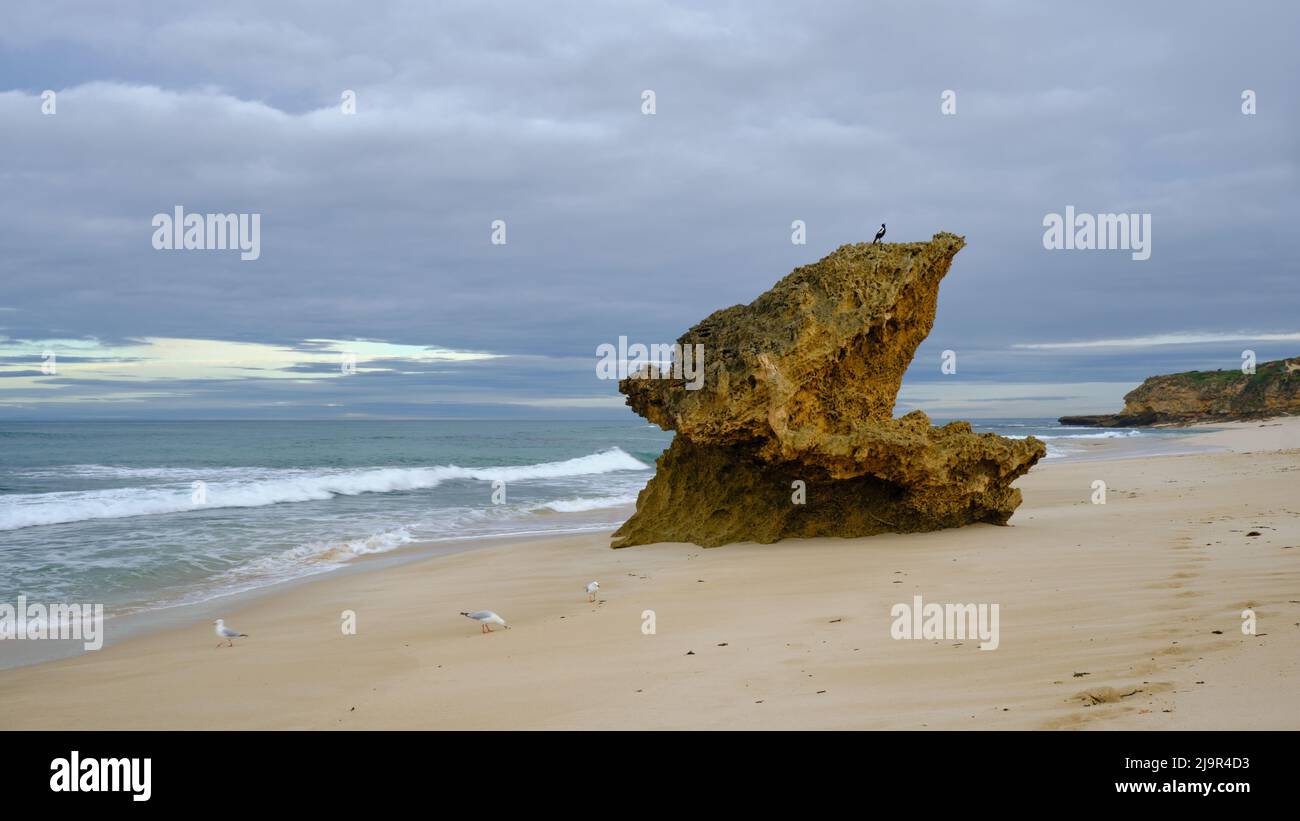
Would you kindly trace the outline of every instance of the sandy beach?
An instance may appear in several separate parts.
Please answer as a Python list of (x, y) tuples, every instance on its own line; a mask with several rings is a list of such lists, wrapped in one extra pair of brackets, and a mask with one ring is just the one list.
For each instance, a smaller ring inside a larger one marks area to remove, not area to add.
[[(181, 728), (920, 729), (1300, 729), (1300, 418), (1223, 425), (1194, 439), (1221, 451), (1180, 456), (1042, 463), (1018, 482), (1025, 500), (1008, 527), (981, 525), (922, 534), (810, 540), (704, 549), (680, 543), (609, 550), (607, 534), (553, 537), (322, 578), (222, 614), (250, 637), (218, 650), (209, 620), (125, 640), (76, 658), (0, 671), (0, 728)], [(980, 651), (977, 640), (894, 640), (890, 608), (919, 595), (927, 602), (996, 603), (1000, 608), (1000, 646)], [(513, 629), (484, 635), (458, 611), (483, 608), (501, 612)], [(598, 602), (589, 603), (582, 587), (593, 578), (602, 583)], [(356, 611), (357, 633), (344, 635), (341, 613)], [(1092, 503), (1094, 480), (1107, 483), (1106, 504)], [(1245, 609), (1257, 615), (1256, 635), (1242, 634)], [(654, 634), (643, 633), (646, 611), (654, 611)]]

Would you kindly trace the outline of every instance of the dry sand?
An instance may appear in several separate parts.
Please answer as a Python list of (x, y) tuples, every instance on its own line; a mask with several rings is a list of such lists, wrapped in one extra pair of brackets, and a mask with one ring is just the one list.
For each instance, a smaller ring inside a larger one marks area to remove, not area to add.
[[(1138, 459), (1041, 464), (1018, 483), (1026, 500), (1008, 527), (978, 526), (926, 534), (701, 548), (673, 543), (610, 551), (605, 535), (553, 538), (480, 550), (323, 579), (263, 598), (223, 616), (252, 637), (218, 650), (208, 620), (128, 640), (76, 658), (0, 672), (0, 728), (1300, 728), (1300, 418), (1231, 425), (1196, 438), (1225, 452)], [(1000, 647), (982, 652), (974, 640), (892, 640), (890, 608), (919, 594), (928, 602), (999, 604)], [(484, 636), (458, 610), (495, 608), (513, 629)], [(356, 611), (358, 635), (342, 635), (340, 613)], [(1257, 635), (1242, 634), (1242, 610), (1257, 613)], [(1106, 505), (1090, 502), (1097, 478), (1108, 484)], [(583, 585), (600, 579), (600, 602), (588, 604)], [(655, 611), (655, 635), (641, 632), (645, 610)]]

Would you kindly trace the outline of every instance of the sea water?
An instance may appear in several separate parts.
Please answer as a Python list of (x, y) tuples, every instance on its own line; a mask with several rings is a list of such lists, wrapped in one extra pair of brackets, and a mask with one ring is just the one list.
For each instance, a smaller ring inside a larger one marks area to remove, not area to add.
[[(491, 544), (501, 538), (614, 529), (629, 515), (637, 494), (653, 474), (653, 464), (673, 436), (636, 418), (625, 421), (371, 421), (9, 422), (0, 424), (0, 601), (101, 603), (112, 617), (208, 601), (342, 568), (362, 559), (438, 542)], [(1045, 439), (1050, 460), (1082, 456), (1094, 440), (1173, 441), (1186, 431), (1063, 428), (1049, 419), (976, 420), (974, 430)]]

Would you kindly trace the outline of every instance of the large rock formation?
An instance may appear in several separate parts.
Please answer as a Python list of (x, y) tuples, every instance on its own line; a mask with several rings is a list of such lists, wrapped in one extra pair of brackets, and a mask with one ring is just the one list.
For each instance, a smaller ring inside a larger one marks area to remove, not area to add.
[(1244, 374), (1240, 370), (1196, 371), (1150, 377), (1137, 388), (1125, 395), (1125, 408), (1117, 414), (1060, 417), (1061, 424), (1109, 427), (1127, 427), (1160, 424), (1184, 424), (1203, 421), (1223, 421), (1261, 418), (1300, 413), (1300, 359), (1268, 361), (1258, 365), (1254, 374)]
[[(661, 541), (689, 541), (706, 547), (741, 541), (769, 543), (787, 537), (872, 535), (876, 533), (925, 531), (977, 522), (1005, 524), (1020, 502), (1020, 492), (1009, 485), (1046, 454), (1044, 445), (1036, 439), (1015, 440), (972, 432), (969, 423), (955, 422), (936, 429), (919, 410), (896, 420), (891, 416), (904, 371), (933, 324), (939, 284), (965, 239), (942, 232), (926, 243), (845, 245), (817, 263), (798, 268), (749, 305), (719, 310), (679, 337), (679, 345), (704, 345), (703, 385), (687, 391), (685, 380), (646, 370), (619, 383), (634, 411), (678, 436), (659, 460), (656, 474), (638, 498), (636, 513), (614, 535), (615, 548)], [(796, 481), (804, 483), (805, 502), (799, 505)]]

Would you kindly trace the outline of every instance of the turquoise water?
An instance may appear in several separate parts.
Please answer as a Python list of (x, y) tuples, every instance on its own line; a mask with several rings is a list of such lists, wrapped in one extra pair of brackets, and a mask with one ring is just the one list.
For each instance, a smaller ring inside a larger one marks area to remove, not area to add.
[(280, 422), (215, 422), (9, 423), (0, 426), (0, 600), (12, 602), (21, 592), (30, 600), (103, 603), (113, 615), (194, 602), (334, 569), (361, 556), (390, 552), (413, 542), (613, 528), (621, 522), (671, 435), (644, 423), (453, 421)]
[[(1184, 442), (1188, 437), (1209, 432), (1204, 428), (1106, 428), (1071, 426), (1062, 426), (1054, 419), (1032, 419), (1010, 418), (1006, 419), (984, 419), (971, 421), (975, 432), (992, 432), (1012, 438), (1038, 437), (1046, 444), (1047, 460), (1097, 458), (1097, 454), (1089, 455), (1089, 447), (1104, 442), (1124, 446), (1107, 451), (1102, 458), (1126, 456), (1162, 455), (1204, 449), (1189, 446)], [(931, 421), (938, 426), (952, 420), (935, 418)]]
[[(624, 520), (671, 435), (637, 419), (624, 422), (405, 421), (293, 422), (249, 421), (178, 422), (6, 423), (0, 426), (0, 601), (94, 602), (116, 615), (209, 600), (343, 567), (361, 557), (388, 553), (414, 543), (612, 529)], [(1047, 440), (1050, 458), (1069, 458), (1085, 442), (1097, 438), (1156, 439), (1180, 436), (1180, 431), (1065, 429), (1050, 420), (977, 421), (976, 428), (1014, 436), (1037, 435)]]

